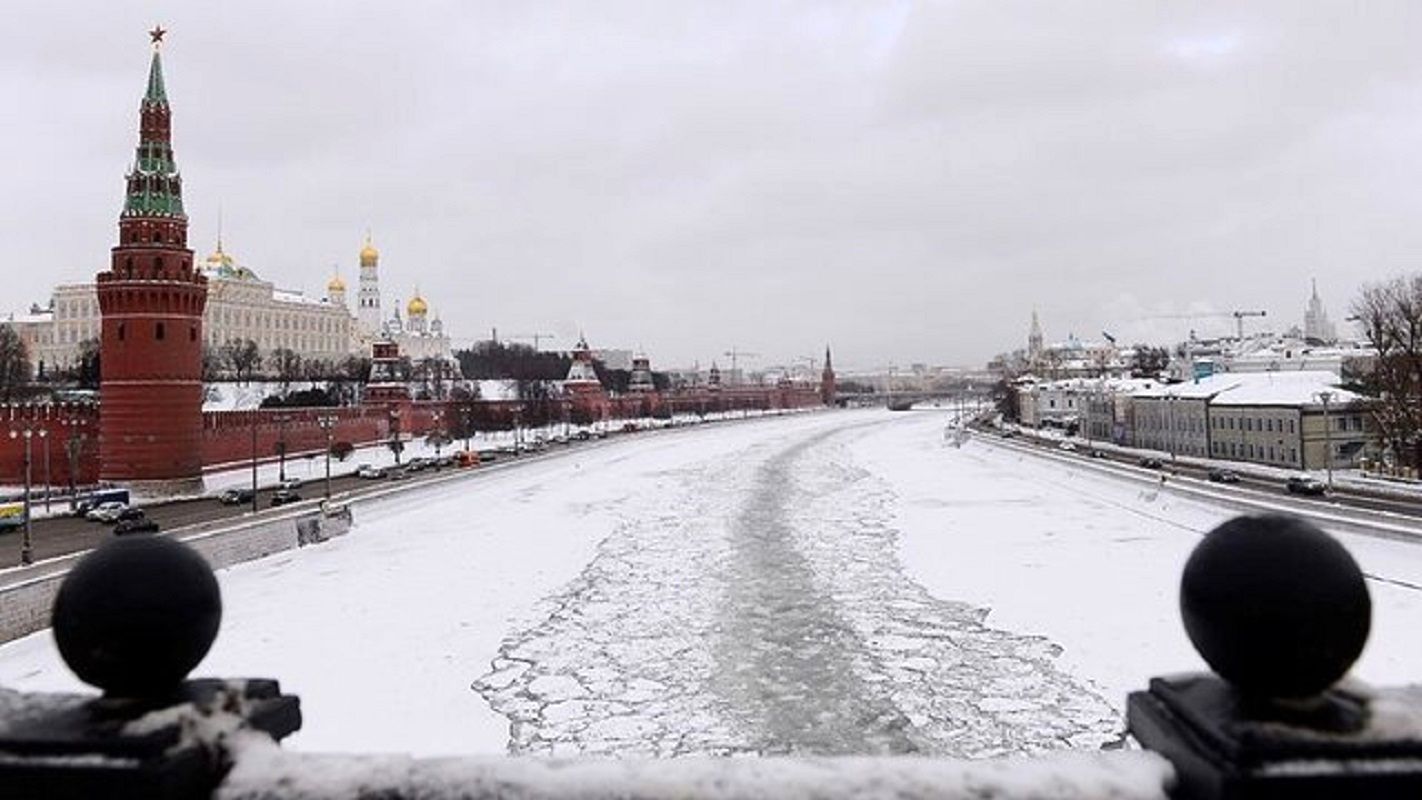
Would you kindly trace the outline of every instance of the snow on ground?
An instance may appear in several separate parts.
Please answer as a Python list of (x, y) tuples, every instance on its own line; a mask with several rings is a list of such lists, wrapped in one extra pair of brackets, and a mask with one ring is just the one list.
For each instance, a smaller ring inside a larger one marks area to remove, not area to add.
[[(358, 506), (351, 536), (221, 572), (226, 618), (217, 644), (198, 674), (276, 677), (302, 698), (307, 723), (288, 745), (306, 751), (664, 755), (754, 753), (931, 753), (970, 757), (1108, 745), (1119, 738), (1125, 695), (1157, 674), (1201, 668), (1180, 627), (1176, 602), (1179, 571), (1191, 547), (1229, 512), (972, 440), (957, 448), (943, 435), (944, 413), (864, 411), (806, 415), (632, 437), (434, 489)], [(1413, 634), (1422, 620), (1422, 547), (1355, 537), (1344, 539), (1369, 574), (1375, 605), (1374, 639), (1356, 672), (1384, 684), (1415, 681), (1422, 665)], [(79, 686), (59, 662), (47, 632), (0, 647), (0, 684), (20, 690), (74, 690)]]

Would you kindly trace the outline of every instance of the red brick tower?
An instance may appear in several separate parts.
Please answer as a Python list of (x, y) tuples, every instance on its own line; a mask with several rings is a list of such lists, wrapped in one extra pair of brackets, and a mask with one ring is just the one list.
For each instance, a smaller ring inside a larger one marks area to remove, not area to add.
[(194, 268), (193, 251), (186, 247), (187, 221), (182, 202), (181, 181), (171, 147), (170, 110), (164, 87), (159, 51), (163, 29), (151, 31), (154, 47), (146, 92), (141, 104), (140, 138), (135, 161), (127, 176), (126, 200), (119, 221), (119, 243), (111, 251), (111, 269), (97, 274), (97, 292), (102, 318), (101, 349), (100, 478), (157, 492), (182, 490), (201, 479), (202, 388), (201, 377), (202, 318), (207, 292), (206, 278)]
[(837, 402), (837, 393), (836, 376), (833, 369), (830, 349), (827, 344), (825, 354), (824, 367), (822, 372), (820, 389), (821, 399), (826, 406), (834, 406)]

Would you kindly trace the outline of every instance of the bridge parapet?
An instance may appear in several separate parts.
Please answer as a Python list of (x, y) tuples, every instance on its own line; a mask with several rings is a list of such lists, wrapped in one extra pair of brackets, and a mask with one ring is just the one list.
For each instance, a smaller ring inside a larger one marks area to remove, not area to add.
[[(434, 800), (483, 797), (596, 798), (892, 797), (897, 798), (1199, 798), (1330, 797), (1411, 798), (1422, 796), (1422, 687), (1374, 690), (1342, 680), (1367, 641), (1372, 605), (1361, 571), (1342, 545), (1305, 520), (1282, 516), (1245, 516), (1229, 521), (1206, 536), (1188, 560), (1181, 582), (1181, 611), (1189, 638), (1216, 674), (1159, 678), (1129, 698), (1128, 730), (1147, 751), (1093, 751), (967, 762), (947, 759), (854, 757), (738, 759), (690, 758), (655, 761), (478, 758), (421, 760), (398, 756), (316, 755), (283, 751), (276, 742), (301, 726), (299, 703), (270, 680), (185, 680), (213, 641), (222, 609), (216, 582), (202, 558), (176, 541), (143, 536), (112, 541), (84, 558), (66, 578), (53, 607), (54, 631), (61, 653), (76, 674), (106, 692), (103, 696), (29, 695), (0, 690), (0, 785), (8, 796), (190, 798), (253, 800), (371, 797)], [(162, 584), (142, 577), (168, 575)]]

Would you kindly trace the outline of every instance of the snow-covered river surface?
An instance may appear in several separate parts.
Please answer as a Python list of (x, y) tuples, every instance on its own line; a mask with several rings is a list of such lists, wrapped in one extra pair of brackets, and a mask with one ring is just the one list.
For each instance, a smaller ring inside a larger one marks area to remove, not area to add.
[[(222, 571), (225, 619), (218, 642), (196, 675), (275, 677), (302, 699), (306, 725), (286, 746), (307, 751), (640, 755), (921, 753), (975, 757), (1109, 746), (1120, 740), (1125, 695), (1157, 674), (1203, 668), (1180, 627), (1176, 603), (1180, 568), (1200, 535), (1231, 515), (1223, 509), (973, 440), (958, 448), (944, 440), (945, 413), (870, 411), (811, 414), (641, 435), (357, 507), (357, 524), (346, 538)], [(1380, 685), (1421, 681), (1422, 546), (1344, 536), (1372, 581), (1375, 633), (1355, 675)], [(0, 686), (23, 690), (78, 690), (46, 632), (0, 647)]]

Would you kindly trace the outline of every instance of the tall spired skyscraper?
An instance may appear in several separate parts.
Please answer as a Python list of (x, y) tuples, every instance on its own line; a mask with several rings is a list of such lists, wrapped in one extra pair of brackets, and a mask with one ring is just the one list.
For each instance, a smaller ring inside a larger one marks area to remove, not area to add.
[(187, 247), (187, 222), (182, 199), (182, 187), (171, 144), (171, 113), (165, 89), (159, 51), (164, 32), (160, 27), (151, 32), (153, 51), (146, 89), (140, 108), (140, 134), (135, 160), (126, 177), (126, 197), (119, 221), (119, 243), (112, 249), (110, 268), (96, 276), (101, 319), (100, 478), (156, 491), (180, 490), (201, 479), (202, 387), (201, 377), (202, 317), (207, 295), (207, 280), (194, 266), (193, 251)]

